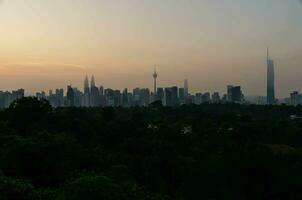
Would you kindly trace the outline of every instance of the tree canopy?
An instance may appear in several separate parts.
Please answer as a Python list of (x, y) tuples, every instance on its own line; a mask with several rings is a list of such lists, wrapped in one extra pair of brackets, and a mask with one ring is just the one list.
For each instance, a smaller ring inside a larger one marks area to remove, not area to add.
[(239, 199), (243, 200), (266, 199), (302, 199), (302, 191), (302, 120), (289, 118), (293, 115), (302, 116), (302, 107), (223, 104), (206, 104), (175, 107), (164, 107), (156, 102), (148, 107), (119, 108), (62, 108), (52, 109), (47, 101), (33, 98), (24, 98), (13, 103), (8, 109), (0, 111), (0, 199), (9, 200), (13, 199), (36, 200), (40, 199), (71, 200), (83, 199), (130, 200), (193, 200), (197, 199), (214, 200)]

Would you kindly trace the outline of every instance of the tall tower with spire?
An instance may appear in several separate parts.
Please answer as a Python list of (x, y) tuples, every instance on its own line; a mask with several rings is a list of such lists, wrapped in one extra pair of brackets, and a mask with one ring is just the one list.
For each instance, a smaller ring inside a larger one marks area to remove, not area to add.
[(89, 80), (87, 74), (84, 81), (84, 93), (83, 100), (83, 104), (85, 107), (89, 107), (90, 105), (90, 95)]
[(95, 85), (95, 80), (94, 75), (92, 75), (91, 80), (91, 88), (95, 87), (96, 83)]
[(156, 95), (157, 91), (157, 79), (158, 75), (156, 69), (156, 65), (154, 68), (153, 78), (154, 80), (154, 88), (153, 92), (154, 90), (154, 95)]
[(270, 60), (269, 52), (269, 48), (267, 48), (267, 104), (270, 105), (274, 104), (275, 102), (275, 81), (274, 66), (274, 62), (271, 58)]
[(84, 93), (89, 93), (89, 82), (87, 74), (84, 81)]

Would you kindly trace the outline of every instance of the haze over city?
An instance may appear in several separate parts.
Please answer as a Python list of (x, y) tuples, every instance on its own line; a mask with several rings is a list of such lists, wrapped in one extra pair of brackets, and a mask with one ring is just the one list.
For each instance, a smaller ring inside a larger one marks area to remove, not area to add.
[(301, 78), (302, 26), (302, 7), (299, 1), (263, 0), (228, 0), (222, 2), (218, 0), (198, 0), (182, 1), (168, 0), (164, 1), (156, 0), (88, 0), (84, 1), (76, 0), (25, 0), (7, 0), (1, 2), (0, 11), (0, 90), (8, 90), (23, 87), (29, 95), (38, 91), (64, 87), (68, 84), (83, 88), (83, 76), (94, 74), (99, 85), (116, 88), (133, 88), (137, 86), (152, 88), (152, 81), (153, 65), (158, 64), (158, 86), (182, 85), (184, 79), (190, 79), (190, 90), (195, 91), (225, 91), (225, 86), (229, 84), (241, 85), (247, 95), (266, 95), (266, 48), (270, 47), (271, 57), (275, 62), (276, 96), (283, 97), (295, 90), (301, 90), (302, 86)]

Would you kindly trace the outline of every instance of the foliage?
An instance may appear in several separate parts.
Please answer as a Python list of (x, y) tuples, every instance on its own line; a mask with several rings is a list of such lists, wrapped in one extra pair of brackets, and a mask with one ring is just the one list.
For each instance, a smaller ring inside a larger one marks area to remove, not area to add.
[(164, 107), (157, 101), (148, 107), (120, 108), (64, 108), (52, 109), (47, 101), (33, 98), (25, 98), (15, 102), (7, 109), (0, 112), (0, 200), (19, 199), (42, 200), (46, 199), (67, 200), (71, 199), (146, 200), (188, 200), (203, 199), (207, 200), (234, 199), (248, 200), (253, 199), (302, 199), (302, 120), (290, 120), (290, 115), (302, 116), (302, 107), (241, 105), (231, 104), (210, 104), (183, 106), (174, 108)]

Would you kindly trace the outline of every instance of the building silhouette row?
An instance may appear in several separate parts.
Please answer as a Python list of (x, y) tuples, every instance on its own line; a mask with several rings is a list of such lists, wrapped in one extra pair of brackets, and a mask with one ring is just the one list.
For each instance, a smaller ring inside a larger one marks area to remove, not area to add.
[(96, 86), (95, 78), (93, 75), (90, 80), (87, 75), (84, 80), (83, 91), (69, 85), (67, 86), (66, 95), (64, 95), (64, 89), (56, 89), (54, 94), (51, 89), (47, 95), (45, 92), (36, 93), (36, 97), (40, 99), (47, 99), (53, 107), (96, 107), (105, 107), (110, 106), (114, 107), (121, 106), (125, 107), (140, 106), (147, 106), (151, 103), (156, 101), (160, 102), (165, 106), (176, 106), (186, 104), (218, 103), (224, 103), (228, 102), (237, 103), (244, 103), (244, 98), (240, 86), (227, 86), (227, 93), (221, 97), (217, 91), (211, 94), (209, 92), (192, 94), (189, 93), (189, 85), (188, 80), (184, 81), (183, 87), (174, 86), (168, 87), (157, 87), (157, 79), (158, 75), (155, 70), (153, 74), (154, 84), (153, 92), (148, 88), (135, 88), (130, 92), (126, 87), (123, 91), (107, 88), (106, 89), (102, 86)]
[[(149, 88), (135, 88), (130, 92), (126, 87), (123, 91), (96, 85), (95, 77), (92, 75), (89, 82), (87, 74), (84, 80), (83, 91), (68, 84), (66, 91), (63, 89), (50, 90), (47, 95), (45, 92), (37, 92), (35, 96), (40, 99), (47, 99), (53, 107), (95, 107), (118, 106), (130, 107), (133, 106), (146, 106), (153, 102), (157, 101), (161, 102), (164, 106), (174, 106), (186, 104), (219, 103), (246, 103), (241, 87), (230, 85), (226, 87), (226, 94), (220, 95), (217, 91), (211, 94), (208, 92), (191, 94), (189, 90), (189, 81), (186, 79), (181, 87), (176, 86), (166, 87), (158, 87), (158, 74), (155, 67), (153, 75), (153, 88), (151, 92)], [(278, 103), (275, 96), (275, 83), (274, 60), (271, 59), (267, 48), (267, 89), (266, 104), (271, 105)], [(20, 90), (9, 92), (4, 92), (0, 91), (0, 108), (6, 108), (15, 100), (24, 97), (24, 89), (18, 89)], [(283, 102), (289, 105), (302, 105), (302, 96), (297, 92), (293, 92), (290, 97), (285, 99)], [(258, 102), (263, 102), (262, 100)]]
[(7, 91), (3, 92), (5, 91), (0, 91), (0, 108), (5, 108), (9, 107), (10, 104), (14, 101), (24, 97), (24, 89), (21, 89), (17, 90), (11, 92)]

